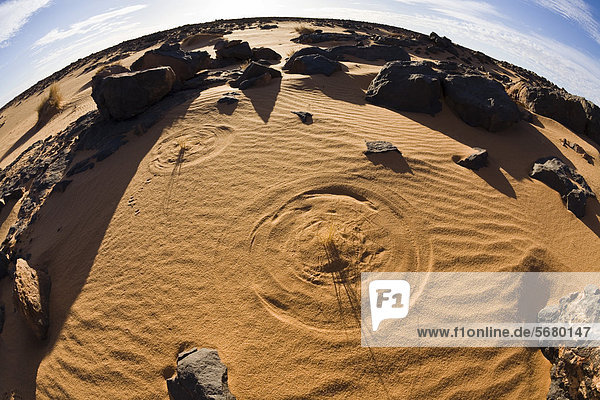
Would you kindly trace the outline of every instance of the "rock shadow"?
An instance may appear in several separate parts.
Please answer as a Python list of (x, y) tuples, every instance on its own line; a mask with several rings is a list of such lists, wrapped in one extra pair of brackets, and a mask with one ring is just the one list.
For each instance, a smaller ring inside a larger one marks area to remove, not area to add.
[(275, 106), (278, 95), (281, 89), (281, 78), (275, 79), (267, 85), (262, 87), (255, 87), (243, 90), (244, 95), (249, 98), (255, 110), (264, 123), (268, 122), (271, 114)]
[(399, 153), (394, 151), (388, 151), (390, 152), (376, 153), (370, 153), (366, 154), (367, 159), (375, 165), (380, 165), (397, 173), (408, 173), (413, 174), (413, 172), (403, 156)]
[[(8, 303), (6, 321), (0, 340), (0, 365), (9, 365), (13, 367), (0, 370), (0, 380), (3, 390), (14, 390), (25, 399), (35, 399), (37, 374), (40, 363), (51, 350), (61, 335), (62, 328), (70, 314), (71, 307), (83, 289), (115, 211), (132, 179), (138, 171), (141, 162), (161, 136), (162, 132), (183, 116), (200, 91), (196, 90), (172, 94), (136, 118), (121, 122), (98, 121), (90, 129), (92, 134), (99, 132), (106, 134), (131, 129), (127, 136), (128, 142), (102, 162), (97, 162), (94, 168), (71, 176), (72, 181), (63, 192), (54, 190), (41, 208), (35, 221), (27, 227), (18, 246), (20, 254), (31, 254), (30, 265), (47, 269), (52, 281), (52, 289), (50, 295), (50, 326), (47, 340), (40, 342), (27, 327), (24, 318)], [(5, 279), (0, 286), (0, 296), (5, 302), (10, 296), (10, 279)], [(148, 127), (146, 131), (140, 131), (140, 126)], [(72, 164), (79, 160), (77, 154)], [(82, 156), (89, 152), (84, 150)]]

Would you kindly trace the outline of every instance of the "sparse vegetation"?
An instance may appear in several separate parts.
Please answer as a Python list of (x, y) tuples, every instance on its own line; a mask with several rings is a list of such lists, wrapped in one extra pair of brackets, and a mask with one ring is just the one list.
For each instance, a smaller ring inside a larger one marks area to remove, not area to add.
[(41, 101), (37, 108), (38, 119), (37, 124), (40, 127), (44, 125), (55, 115), (61, 110), (62, 106), (62, 96), (56, 84), (52, 84), (49, 89), (48, 95)]
[(123, 65), (119, 62), (115, 62), (117, 63), (106, 64), (101, 67), (96, 71), (96, 75), (100, 74), (104, 71), (105, 71), (114, 66), (121, 66)]
[(314, 33), (315, 31), (315, 29), (304, 25), (299, 25), (294, 28), (297, 33), (302, 34), (307, 34)]

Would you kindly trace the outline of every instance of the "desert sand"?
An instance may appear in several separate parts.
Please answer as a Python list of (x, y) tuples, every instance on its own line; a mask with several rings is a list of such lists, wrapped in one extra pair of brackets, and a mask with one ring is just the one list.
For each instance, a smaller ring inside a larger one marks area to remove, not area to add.
[[(600, 208), (594, 200), (581, 221), (568, 211), (555, 191), (528, 176), (532, 160), (554, 154), (573, 164), (594, 190), (600, 191), (598, 168), (559, 142), (563, 138), (578, 143), (598, 161), (598, 146), (547, 117), (536, 116), (536, 124), (523, 121), (499, 134), (466, 125), (446, 107), (437, 116), (389, 110), (366, 103), (364, 93), (384, 62), (343, 62), (348, 71), (328, 77), (287, 74), (268, 86), (240, 91), (238, 107), (219, 109), (216, 100), (233, 89), (226, 85), (214, 87), (169, 110), (165, 117), (141, 135), (130, 135), (128, 143), (94, 168), (76, 175), (65, 192), (51, 195), (26, 238), (30, 265), (46, 267), (52, 279), (49, 338), (39, 342), (13, 307), (10, 278), (0, 282), (1, 301), (7, 305), (6, 323), (0, 338), (0, 393), (16, 390), (24, 399), (168, 399), (165, 378), (172, 375), (177, 352), (192, 346), (216, 348), (229, 371), (229, 387), (238, 399), (543, 399), (548, 389), (550, 363), (534, 348), (443, 349), (361, 348), (359, 323), (352, 299), (358, 297), (360, 271), (592, 271), (600, 264)], [(2, 110), (6, 124), (0, 128), (0, 167), (4, 168), (32, 143), (55, 134), (95, 107), (89, 82), (96, 71), (79, 68), (57, 81), (66, 103), (63, 111), (40, 130), (33, 130), (40, 93)], [(237, 29), (224, 37), (248, 41), (252, 47), (270, 47), (285, 57), (303, 46), (292, 42), (298, 22), (280, 22), (277, 30)], [(340, 250), (354, 262), (356, 277), (340, 287), (322, 267), (326, 263), (321, 240), (332, 228)], [(364, 156), (367, 140), (386, 140), (402, 150), (402, 162)], [(474, 145), (490, 150), (490, 166), (476, 173), (455, 164), (454, 159), (470, 154)], [(0, 232), (4, 236), (17, 217), (18, 201), (2, 209)], [(311, 111), (314, 121), (308, 126), (290, 111)], [(214, 53), (210, 37), (192, 47)], [(120, 61), (127, 67), (146, 49)], [(180, 142), (186, 143), (183, 159), (178, 159)]]

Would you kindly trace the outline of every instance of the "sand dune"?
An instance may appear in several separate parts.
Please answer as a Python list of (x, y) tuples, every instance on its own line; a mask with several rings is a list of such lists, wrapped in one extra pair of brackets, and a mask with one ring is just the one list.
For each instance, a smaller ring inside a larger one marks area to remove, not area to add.
[[(38, 342), (10, 306), (0, 344), (0, 392), (16, 389), (24, 398), (53, 399), (127, 398), (132, 399), (168, 398), (164, 377), (171, 374), (177, 352), (192, 345), (217, 348), (229, 371), (229, 387), (239, 399), (373, 398), (414, 399), (545, 398), (550, 365), (536, 349), (362, 349), (357, 321), (360, 271), (449, 271), (594, 270), (600, 261), (600, 206), (594, 200), (582, 221), (566, 211), (558, 193), (527, 176), (533, 159), (557, 154), (575, 166), (598, 192), (600, 184), (597, 168), (560, 143), (561, 137), (578, 143), (598, 160), (598, 148), (547, 117), (537, 116), (535, 125), (522, 121), (515, 127), (498, 134), (467, 126), (445, 106), (438, 116), (396, 112), (365, 103), (364, 92), (383, 63), (344, 62), (347, 72), (328, 77), (284, 74), (282, 82), (243, 91), (238, 105), (224, 111), (215, 105), (221, 95), (232, 90), (228, 85), (214, 87), (169, 110), (162, 120), (141, 135), (131, 134), (127, 144), (105, 161), (76, 177), (66, 191), (52, 196), (43, 207), (38, 221), (25, 237), (32, 264), (46, 266), (52, 278), (50, 335), (46, 343)], [(38, 132), (29, 133), (36, 97), (4, 110), (8, 123), (0, 129), (0, 151), (4, 167), (33, 141), (49, 136), (95, 106), (85, 85), (93, 73), (77, 71), (58, 82), (69, 102), (64, 112)], [(250, 41), (251, 46), (267, 46), (284, 55), (301, 46), (291, 42), (295, 23), (282, 23), (268, 34), (258, 29), (235, 31), (228, 37)], [(490, 167), (476, 173), (458, 166), (453, 159), (469, 154), (473, 145), (490, 151)], [(389, 140), (401, 150), (404, 157), (363, 155), (366, 140)], [(333, 234), (345, 264), (329, 271), (322, 238)], [(0, 281), (1, 301), (11, 305), (9, 280)], [(291, 111), (310, 111), (315, 121), (304, 125)]]

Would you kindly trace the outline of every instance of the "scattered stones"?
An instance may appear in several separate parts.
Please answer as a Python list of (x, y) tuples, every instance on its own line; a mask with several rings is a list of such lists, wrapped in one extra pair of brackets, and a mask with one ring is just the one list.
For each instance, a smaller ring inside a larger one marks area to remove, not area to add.
[(594, 193), (580, 174), (570, 167), (557, 157), (548, 157), (537, 160), (534, 164), (530, 176), (535, 179), (539, 180), (558, 192), (566, 203), (568, 209), (580, 218), (584, 216), (585, 212), (585, 204), (588, 197), (595, 197)]
[(176, 374), (167, 380), (167, 386), (169, 394), (173, 400), (235, 400), (228, 387), (227, 367), (222, 363), (216, 349), (201, 348), (201, 349), (194, 348), (190, 350), (182, 352), (178, 355)]
[(229, 41), (224, 39), (219, 41), (215, 44), (214, 48), (216, 52), (217, 59), (234, 59), (240, 61), (248, 60), (251, 59), (253, 54), (248, 42), (237, 40)]
[(186, 52), (182, 50), (179, 44), (165, 44), (159, 48), (148, 51), (131, 65), (131, 71), (140, 71), (153, 68), (165, 66), (171, 67), (176, 77), (180, 82), (192, 78), (198, 71), (209, 67), (210, 63), (210, 56), (206, 51), (196, 52)]
[(561, 144), (565, 147), (571, 148), (573, 150), (582, 156), (588, 163), (593, 164), (594, 162), (594, 158), (584, 150), (581, 146), (576, 143), (572, 143), (565, 138), (561, 139)]
[(279, 71), (256, 62), (251, 62), (245, 69), (240, 77), (229, 84), (233, 87), (238, 87), (243, 90), (247, 89), (254, 86), (263, 86), (269, 83), (274, 78), (281, 78), (281, 72)]
[(446, 102), (450, 108), (454, 110), (462, 120), (471, 126), (481, 126), (489, 131), (496, 132), (508, 128), (520, 120), (520, 113), (518, 108), (505, 91), (503, 86), (499, 83), (481, 76), (469, 75), (464, 76), (456, 75), (450, 75), (445, 78), (442, 85)]
[[(551, 382), (547, 396), (547, 400), (588, 399), (600, 399), (600, 387), (597, 382), (600, 377), (600, 347), (573, 347), (559, 346), (557, 347), (542, 347), (541, 352), (552, 364), (550, 374)], [(586, 286), (583, 292), (575, 292), (560, 299), (558, 305), (547, 306), (538, 313), (538, 323), (600, 323), (600, 289), (595, 285), (590, 284)]]
[(49, 308), (50, 278), (44, 271), (32, 269), (24, 259), (17, 259), (14, 275), (13, 295), (16, 305), (37, 337), (41, 340), (46, 339), (49, 326)]
[(396, 146), (391, 143), (386, 141), (382, 141), (378, 140), (378, 141), (366, 141), (367, 150), (363, 153), (368, 154), (394, 152), (401, 153)]
[(284, 69), (288, 70), (289, 73), (293, 73), (309, 75), (323, 74), (329, 76), (338, 71), (341, 71), (342, 67), (340, 63), (319, 54), (310, 54), (295, 57), (290, 63), (286, 63), (287, 68), (284, 65)]
[(176, 79), (173, 70), (169, 67), (161, 67), (141, 71), (108, 76), (96, 81), (92, 88), (92, 96), (97, 105), (100, 112), (103, 116), (117, 120), (122, 120), (130, 118), (145, 111), (148, 107), (160, 100), (170, 92)]
[(303, 123), (308, 124), (312, 123), (312, 114), (308, 112), (298, 111), (291, 111), (292, 113), (297, 115)]
[(442, 91), (439, 73), (433, 70), (431, 63), (419, 61), (395, 61), (386, 64), (371, 83), (366, 94), (366, 100), (373, 104), (390, 108), (399, 111), (408, 111), (434, 114), (441, 111), (442, 107), (440, 100)]
[(261, 47), (257, 48), (252, 48), (252, 60), (257, 61), (261, 60), (276, 61), (280, 61), (282, 57), (280, 54), (269, 48)]
[(461, 166), (475, 171), (488, 165), (488, 154), (487, 150), (477, 147), (473, 147), (474, 153), (468, 156), (457, 161), (457, 164)]

